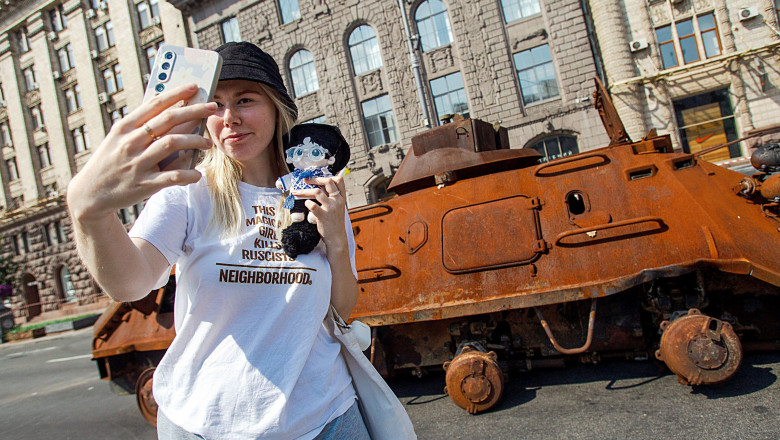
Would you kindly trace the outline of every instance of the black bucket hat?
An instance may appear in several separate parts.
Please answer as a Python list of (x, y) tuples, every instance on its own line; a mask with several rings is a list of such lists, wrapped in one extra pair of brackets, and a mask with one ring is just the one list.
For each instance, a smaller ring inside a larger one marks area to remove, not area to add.
[[(328, 150), (331, 156), (335, 157), (334, 163), (328, 167), (329, 171), (334, 175), (346, 167), (350, 157), (350, 147), (338, 128), (332, 125), (315, 123), (305, 123), (296, 125), (292, 128), (288, 134), (283, 137), (283, 144), (285, 152), (290, 148), (301, 145), (307, 137), (313, 142)], [(291, 172), (294, 168), (292, 164), (287, 164)]]
[(229, 42), (215, 49), (222, 57), (222, 66), (219, 81), (232, 80), (248, 80), (262, 83), (277, 91), (292, 110), (296, 120), (298, 113), (297, 107), (289, 95), (283, 81), (277, 64), (273, 58), (253, 43), (245, 42)]

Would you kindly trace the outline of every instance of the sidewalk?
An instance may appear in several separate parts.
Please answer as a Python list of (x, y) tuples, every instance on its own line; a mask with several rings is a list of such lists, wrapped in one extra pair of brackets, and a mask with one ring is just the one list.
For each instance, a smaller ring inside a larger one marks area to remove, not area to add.
[[(44, 312), (28, 321), (16, 319), (17, 325), (21, 327), (29, 326), (38, 324), (51, 323), (38, 328), (21, 332), (15, 332), (6, 335), (6, 343), (15, 343), (21, 341), (38, 338), (49, 335), (91, 327), (103, 312), (113, 301), (108, 296), (99, 298), (95, 303), (81, 305), (77, 304), (63, 304), (61, 308), (57, 310)], [(55, 322), (62, 320), (68, 320), (63, 322)], [(81, 316), (83, 316), (79, 319), (73, 319)]]

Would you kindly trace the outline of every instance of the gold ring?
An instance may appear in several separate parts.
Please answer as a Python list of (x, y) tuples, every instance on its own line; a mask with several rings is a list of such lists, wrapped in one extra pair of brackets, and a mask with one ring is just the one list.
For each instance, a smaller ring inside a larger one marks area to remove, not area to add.
[(148, 125), (149, 124), (144, 123), (143, 126), (144, 129), (149, 136), (154, 140), (158, 139), (157, 138), (156, 134), (153, 131)]
[(336, 190), (338, 191), (336, 191), (332, 193), (328, 193), (328, 197), (335, 197), (335, 196), (340, 194), (340, 191)]

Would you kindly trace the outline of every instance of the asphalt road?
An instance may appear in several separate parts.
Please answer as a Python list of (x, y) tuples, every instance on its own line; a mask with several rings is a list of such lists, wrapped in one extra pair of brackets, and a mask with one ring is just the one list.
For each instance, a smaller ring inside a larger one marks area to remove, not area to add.
[[(575, 365), (563, 369), (543, 370), (515, 374), (509, 379), (503, 400), (489, 412), (473, 416), (453, 405), (442, 391), (444, 374), (429, 374), (420, 379), (409, 377), (396, 378), (389, 381), (410, 414), (420, 439), (572, 439), (780, 439), (780, 387), (777, 378), (780, 373), (780, 353), (748, 355), (736, 377), (727, 383), (717, 387), (694, 389), (677, 384), (675, 377), (652, 362), (605, 362), (598, 365)], [(134, 396), (114, 396), (106, 382), (100, 380), (95, 365), (89, 358), (91, 327), (74, 332), (27, 342), (0, 345), (0, 440), (46, 440), (55, 439), (91, 440), (120, 439), (156, 439), (155, 432), (138, 413)]]

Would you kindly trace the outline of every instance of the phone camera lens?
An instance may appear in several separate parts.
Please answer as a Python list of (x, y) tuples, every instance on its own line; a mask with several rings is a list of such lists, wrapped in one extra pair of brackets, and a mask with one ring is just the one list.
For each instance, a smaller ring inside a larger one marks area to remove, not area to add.
[(164, 54), (164, 58), (169, 60), (173, 58), (173, 53), (171, 52), (167, 52)]
[(168, 70), (170, 67), (170, 63), (166, 62), (164, 62), (161, 66), (162, 69), (164, 70)]
[(160, 73), (158, 76), (158, 78), (162, 81), (166, 80), (168, 76), (166, 73)]
[(165, 88), (166, 87), (162, 84), (158, 84), (155, 88), (156, 91), (159, 92), (163, 92), (163, 91)]

